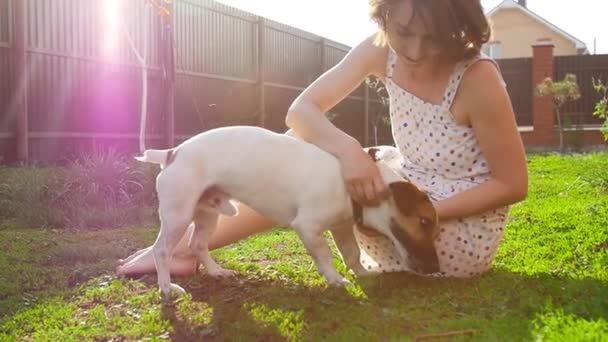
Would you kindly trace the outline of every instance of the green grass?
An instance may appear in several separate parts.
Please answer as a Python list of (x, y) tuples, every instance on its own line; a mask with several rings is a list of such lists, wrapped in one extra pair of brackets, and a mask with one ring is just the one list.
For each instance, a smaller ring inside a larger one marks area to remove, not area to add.
[[(474, 279), (429, 279), (403, 274), (389, 274), (367, 279), (356, 279), (349, 275), (356, 285), (346, 290), (326, 287), (296, 235), (288, 230), (279, 229), (253, 237), (212, 253), (224, 266), (238, 270), (239, 275), (235, 279), (214, 280), (203, 274), (174, 280), (188, 289), (188, 294), (171, 305), (161, 305), (154, 276), (145, 276), (137, 280), (116, 279), (112, 274), (115, 260), (151, 243), (157, 232), (156, 228), (143, 228), (88, 231), (8, 229), (0, 230), (0, 327), (0, 340), (72, 341), (93, 340), (260, 340), (354, 341), (383, 340), (408, 341), (424, 335), (457, 332), (451, 340), (510, 341), (607, 341), (608, 335), (608, 153), (571, 156), (539, 155), (529, 156), (530, 194), (526, 201), (515, 206), (493, 268), (489, 273)], [(335, 262), (341, 273), (346, 271), (337, 257)]]

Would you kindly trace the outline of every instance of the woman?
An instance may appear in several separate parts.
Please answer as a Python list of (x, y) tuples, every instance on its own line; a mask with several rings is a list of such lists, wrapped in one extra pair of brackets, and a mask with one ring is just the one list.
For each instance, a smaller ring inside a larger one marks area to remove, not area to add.
[[(369, 76), (376, 76), (384, 82), (390, 98), (390, 114), (395, 144), (401, 155), (397, 170), (432, 197), (439, 217), (441, 232), (435, 243), (440, 265), (440, 276), (469, 277), (485, 272), (490, 268), (503, 233), (510, 205), (524, 199), (527, 194), (527, 169), (524, 149), (516, 124), (511, 104), (499, 71), (495, 62), (480, 54), (480, 47), (488, 41), (491, 32), (479, 0), (369, 0), (371, 18), (379, 24), (380, 32), (365, 40), (351, 50), (340, 63), (318, 78), (294, 101), (287, 114), (286, 125), (298, 135), (339, 158), (348, 190), (354, 199), (364, 204), (375, 204), (386, 192), (379, 171), (356, 140), (334, 126), (324, 114), (352, 92)], [(233, 218), (222, 218), (210, 242), (210, 248), (217, 248), (253, 234), (270, 229), (275, 225), (249, 208), (241, 207), (239, 215)], [(395, 255), (391, 245), (355, 232), (362, 248), (362, 264), (372, 272), (404, 270), (389, 262)], [(126, 275), (155, 271), (153, 258), (148, 247), (121, 261), (116, 273)], [(174, 252), (171, 271), (178, 276), (195, 273), (197, 262), (187, 249), (187, 237), (183, 239)], [(367, 251), (366, 246), (376, 244), (382, 248)]]

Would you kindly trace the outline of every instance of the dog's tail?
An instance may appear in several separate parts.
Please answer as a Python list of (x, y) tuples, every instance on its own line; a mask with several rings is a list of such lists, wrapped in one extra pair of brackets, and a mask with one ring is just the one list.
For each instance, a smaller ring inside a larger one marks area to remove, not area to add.
[(174, 149), (158, 150), (154, 150), (150, 149), (145, 151), (142, 156), (135, 157), (135, 159), (139, 161), (144, 162), (159, 164), (164, 167), (171, 163), (175, 159), (176, 152)]

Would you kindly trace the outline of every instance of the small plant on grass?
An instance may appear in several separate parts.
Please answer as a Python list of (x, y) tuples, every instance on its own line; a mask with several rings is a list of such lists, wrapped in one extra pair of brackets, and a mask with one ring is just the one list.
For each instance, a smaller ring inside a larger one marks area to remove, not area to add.
[(602, 127), (602, 132), (606, 141), (608, 141), (608, 85), (603, 83), (601, 79), (597, 79), (593, 78), (592, 80), (594, 89), (601, 95), (600, 101), (595, 105), (595, 109), (593, 114), (601, 119), (605, 120)]
[(562, 113), (562, 107), (567, 102), (578, 100), (581, 97), (575, 74), (566, 74), (564, 79), (561, 81), (554, 81), (549, 77), (543, 80), (536, 88), (536, 96), (549, 96), (552, 100), (559, 131), (559, 149), (562, 153), (564, 150), (564, 131)]

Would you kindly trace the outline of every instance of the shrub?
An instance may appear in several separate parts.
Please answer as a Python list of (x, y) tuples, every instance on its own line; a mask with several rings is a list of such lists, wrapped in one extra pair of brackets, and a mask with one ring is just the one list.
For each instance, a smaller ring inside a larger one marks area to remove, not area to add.
[(11, 169), (7, 168), (1, 170), (3, 178), (0, 182), (0, 215), (17, 225), (26, 227), (85, 228), (118, 227), (128, 225), (156, 222), (156, 193), (154, 187), (154, 181), (157, 170), (154, 166), (137, 162), (113, 149), (97, 149), (90, 153), (67, 163), (66, 167), (28, 167)]

